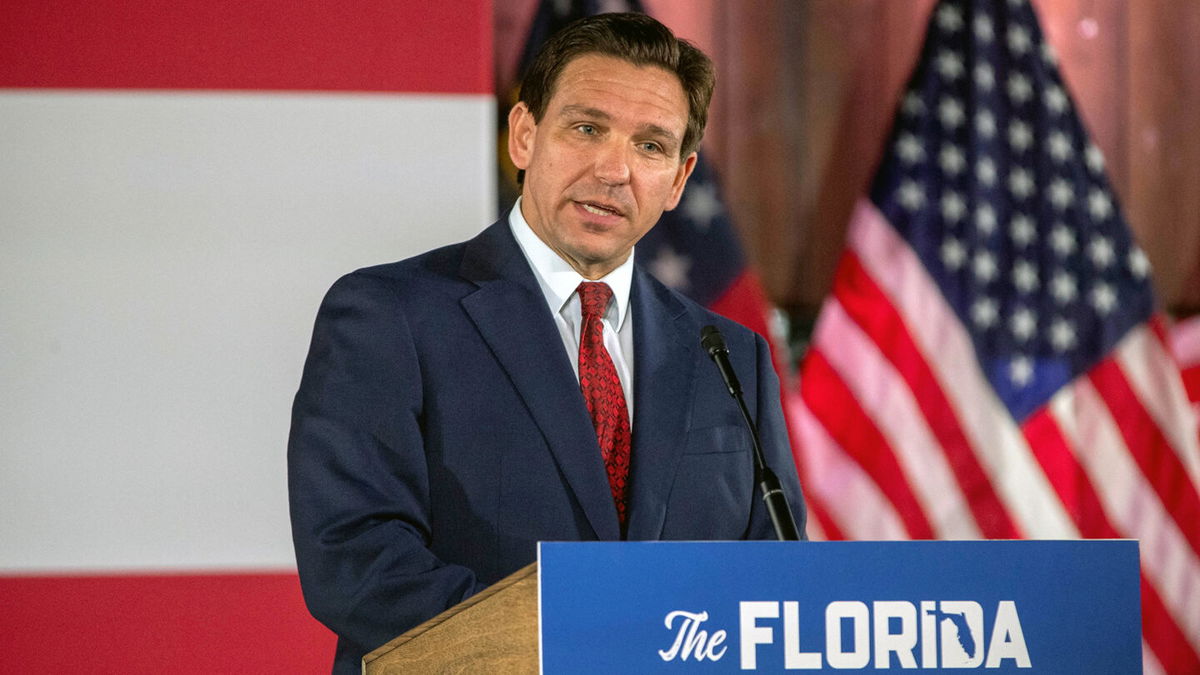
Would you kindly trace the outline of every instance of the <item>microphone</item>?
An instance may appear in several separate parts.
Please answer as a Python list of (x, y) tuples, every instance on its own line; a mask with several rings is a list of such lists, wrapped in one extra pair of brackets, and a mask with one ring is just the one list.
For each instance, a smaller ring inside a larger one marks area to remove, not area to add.
[(745, 423), (751, 435), (756, 478), (778, 539), (782, 541), (791, 541), (800, 539), (795, 521), (780, 482), (772, 470), (766, 465), (756, 426), (745, 403), (741, 387), (729, 358), (729, 350), (721, 333), (715, 326), (709, 325), (701, 329), (701, 345), (719, 369), (727, 389), (738, 405)]
[(701, 333), (701, 344), (717, 366), (731, 396), (739, 400), (742, 395), (740, 384), (729, 360), (729, 351), (722, 335), (714, 325), (703, 326)]

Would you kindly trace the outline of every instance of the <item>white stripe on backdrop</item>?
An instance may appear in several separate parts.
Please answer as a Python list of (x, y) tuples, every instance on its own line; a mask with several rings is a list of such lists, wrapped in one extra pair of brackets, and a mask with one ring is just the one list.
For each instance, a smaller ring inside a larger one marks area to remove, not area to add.
[(285, 450), (290, 408), (320, 297), (337, 276), (360, 266), (393, 260), (472, 235), (494, 218), (494, 99), (489, 95), (215, 93), (9, 89), (0, 97), (0, 380), (0, 571), (294, 568), (286, 505)]

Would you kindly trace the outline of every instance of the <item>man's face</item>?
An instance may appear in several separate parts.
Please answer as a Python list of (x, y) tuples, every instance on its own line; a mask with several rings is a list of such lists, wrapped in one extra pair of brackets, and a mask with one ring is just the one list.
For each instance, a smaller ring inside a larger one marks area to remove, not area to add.
[(697, 158), (694, 152), (681, 160), (680, 149), (688, 118), (688, 102), (676, 74), (655, 66), (642, 67), (611, 57), (587, 53), (571, 61), (560, 73), (540, 124), (522, 102), (510, 112), (509, 150), (515, 166), (526, 171), (522, 193), (522, 213), (538, 237), (586, 278), (598, 279), (625, 261), (635, 243), (657, 222), (662, 212), (676, 207)]

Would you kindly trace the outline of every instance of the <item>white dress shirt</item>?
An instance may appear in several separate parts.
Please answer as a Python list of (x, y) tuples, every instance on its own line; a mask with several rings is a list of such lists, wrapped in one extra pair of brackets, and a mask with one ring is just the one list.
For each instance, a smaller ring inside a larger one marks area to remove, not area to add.
[[(582, 320), (581, 305), (576, 289), (585, 279), (535, 234), (521, 213), (521, 199), (519, 198), (509, 214), (509, 225), (518, 244), (535, 275), (555, 322), (577, 379), (579, 375), (579, 343)], [(633, 318), (629, 309), (634, 256), (632, 251), (628, 260), (598, 281), (607, 283), (613, 292), (613, 299), (609, 304), (602, 319), (604, 345), (612, 359), (622, 386), (632, 427), (633, 413)]]

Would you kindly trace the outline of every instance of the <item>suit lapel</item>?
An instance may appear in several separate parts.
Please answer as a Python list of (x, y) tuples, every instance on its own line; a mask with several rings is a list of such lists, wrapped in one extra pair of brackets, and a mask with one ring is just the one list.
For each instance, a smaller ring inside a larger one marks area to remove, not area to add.
[(639, 268), (635, 272), (632, 294), (632, 309), (634, 313), (635, 357), (634, 420), (631, 465), (631, 489), (629, 539), (654, 540), (661, 538), (668, 497), (684, 445), (692, 394), (697, 336), (687, 332), (691, 324), (683, 307), (665, 288), (653, 281)]
[(619, 526), (594, 430), (560, 337), (532, 271), (512, 236), (506, 220), (491, 226), (468, 244), (461, 269), (462, 275), (479, 286), (478, 290), (464, 297), (461, 303), (512, 382), (547, 441), (548, 445), (598, 538), (604, 540), (619, 539)]

